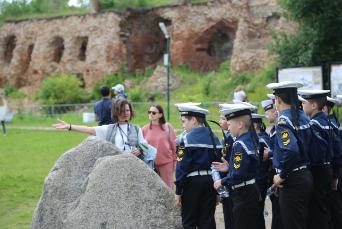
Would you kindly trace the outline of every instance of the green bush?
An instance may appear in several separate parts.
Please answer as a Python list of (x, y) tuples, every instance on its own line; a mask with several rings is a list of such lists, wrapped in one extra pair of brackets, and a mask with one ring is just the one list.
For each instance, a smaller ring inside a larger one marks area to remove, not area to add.
[(145, 95), (144, 90), (142, 88), (136, 87), (131, 89), (130, 88), (128, 95), (128, 99), (133, 102), (140, 102), (144, 101)]
[(42, 86), (38, 94), (38, 99), (44, 104), (52, 105), (55, 104), (66, 104), (81, 103), (89, 101), (89, 98), (86, 93), (81, 87), (82, 83), (80, 79), (79, 79), (74, 75), (58, 75), (49, 77), (43, 81)]
[(4, 91), (6, 96), (13, 98), (21, 99), (21, 98), (25, 97), (25, 94), (17, 89), (15, 86), (8, 84), (4, 86)]

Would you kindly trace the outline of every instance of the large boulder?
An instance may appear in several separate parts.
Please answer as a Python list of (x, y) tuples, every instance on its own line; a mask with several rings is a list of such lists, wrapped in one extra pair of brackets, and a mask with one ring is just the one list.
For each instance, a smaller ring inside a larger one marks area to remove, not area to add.
[(112, 144), (94, 137), (90, 137), (77, 147), (65, 153), (57, 162), (46, 178), (42, 195), (34, 214), (31, 228), (61, 228), (65, 229), (86, 228), (92, 229), (127, 228), (182, 228), (178, 209), (174, 205), (174, 195), (155, 173), (141, 160), (130, 154), (123, 154)]

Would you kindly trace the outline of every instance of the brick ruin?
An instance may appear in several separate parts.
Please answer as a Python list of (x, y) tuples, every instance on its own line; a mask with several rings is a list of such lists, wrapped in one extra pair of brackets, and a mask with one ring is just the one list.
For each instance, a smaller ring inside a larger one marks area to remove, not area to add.
[(215, 70), (224, 60), (231, 59), (231, 72), (254, 71), (259, 69), (269, 62), (273, 57), (268, 54), (267, 47), (272, 41), (271, 32), (275, 30), (282, 30), (289, 29), (289, 25), (281, 16), (281, 11), (275, 0), (223, 0), (197, 4), (172, 5), (146, 9), (131, 9), (121, 13), (110, 11), (101, 12), (94, 14), (80, 15), (6, 22), (0, 29), (0, 87), (8, 83), (23, 88), (36, 89), (47, 75), (66, 73), (73, 73), (85, 82), (85, 87), (89, 88), (97, 81), (103, 78), (106, 74), (117, 72), (123, 64), (131, 72), (161, 63), (165, 44), (164, 37), (158, 26), (158, 22), (164, 22), (172, 38), (171, 45), (171, 60), (173, 65), (186, 64), (192, 68), (203, 71)]

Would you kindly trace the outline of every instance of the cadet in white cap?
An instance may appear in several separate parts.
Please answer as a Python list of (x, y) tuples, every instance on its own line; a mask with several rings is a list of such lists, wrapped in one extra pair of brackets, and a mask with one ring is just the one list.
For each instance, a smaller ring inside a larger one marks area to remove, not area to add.
[(255, 132), (251, 131), (252, 127), (251, 112), (254, 108), (243, 104), (225, 104), (220, 111), (226, 118), (228, 120), (230, 133), (236, 138), (232, 148), (228, 166), (223, 163), (213, 163), (218, 170), (223, 172), (228, 170), (228, 175), (220, 180), (215, 181), (214, 185), (216, 189), (220, 188), (222, 186), (228, 186), (230, 190), (230, 194), (233, 202), (233, 228), (240, 229), (246, 229), (255, 228), (257, 221), (259, 192), (256, 183), (256, 176), (257, 174), (259, 161), (258, 156), (258, 140)]
[[(228, 122), (226, 118), (223, 114), (221, 114), (219, 124), (224, 133), (223, 134), (223, 138), (222, 142), (223, 148), (221, 152), (222, 161), (227, 164), (230, 159), (231, 155), (231, 150), (234, 142), (234, 138), (233, 137), (229, 131), (229, 126)], [(233, 206), (231, 196), (230, 196), (223, 198), (221, 196), (221, 200), (223, 212), (224, 217), (225, 229), (229, 229), (233, 228)], [(226, 172), (221, 172), (221, 177), (225, 177), (226, 176), (228, 171)], [(223, 107), (227, 105), (228, 104), (219, 104), (219, 106), (222, 110)]]
[[(270, 141), (269, 142), (269, 148), (265, 148), (264, 150), (263, 157), (264, 160), (271, 160), (272, 164), (272, 160), (275, 140), (276, 135), (275, 134), (275, 124), (278, 118), (278, 112), (276, 111), (274, 103), (275, 97), (273, 94), (267, 94), (267, 96), (272, 99), (262, 101), (261, 104), (265, 112), (266, 117), (271, 124), (273, 124), (269, 134)], [(272, 224), (271, 228), (274, 229), (281, 229), (282, 227), (281, 223), (281, 219), (278, 195), (275, 193), (269, 196), (272, 203)], [(276, 171), (273, 169), (269, 171), (270, 177), (270, 184), (274, 183), (273, 182), (273, 176), (276, 175)], [(268, 96), (271, 95), (273, 96)]]
[(115, 99), (124, 98), (122, 99), (127, 99), (128, 97), (126, 93), (123, 91), (125, 90), (123, 85), (122, 84), (118, 84), (112, 87), (112, 88), (114, 91)]
[[(331, 199), (331, 203), (330, 205), (332, 209), (331, 208), (332, 220), (333, 228), (342, 228), (342, 173), (340, 172), (338, 179), (338, 185), (337, 190), (332, 190), (330, 197)], [(334, 106), (339, 106), (341, 105), (341, 101), (338, 97), (340, 95), (337, 95), (337, 100), (327, 96), (327, 103), (323, 110), (328, 116), (330, 122), (333, 130), (336, 135), (342, 142), (342, 129), (341, 129), (339, 121), (334, 112), (331, 112)]]
[(270, 145), (270, 138), (266, 131), (266, 127), (262, 120), (265, 116), (256, 113), (252, 113), (252, 121), (256, 132), (259, 139), (259, 168), (257, 177), (256, 182), (259, 188), (261, 196), (261, 200), (259, 203), (258, 221), (255, 227), (257, 229), (265, 229), (264, 208), (265, 201), (268, 188), (273, 184), (270, 181), (270, 175), (269, 171), (271, 170), (272, 166), (271, 159), (264, 160), (264, 150), (270, 148), (269, 143)]
[(310, 123), (313, 130), (313, 140), (311, 144), (312, 148), (310, 156), (310, 162), (311, 160), (310, 168), (314, 181), (314, 187), (309, 209), (308, 222), (308, 228), (321, 228), (326, 229), (330, 228), (332, 222), (330, 211), (328, 211), (329, 207), (329, 200), (331, 192), (331, 187), (336, 186), (337, 190), (337, 179), (339, 172), (339, 168), (342, 164), (342, 157), (340, 156), (340, 163), (338, 163), (339, 157), (342, 153), (341, 144), (340, 139), (337, 143), (337, 139), (334, 134), (327, 115), (322, 111), (327, 102), (327, 96), (330, 91), (328, 90), (300, 90), (297, 92), (301, 95), (304, 113), (309, 116), (311, 120)]
[(278, 173), (273, 177), (274, 186), (279, 189), (279, 201), (282, 225), (284, 229), (305, 229), (307, 212), (309, 202), (312, 191), (313, 181), (310, 170), (308, 169), (309, 161), (308, 155), (310, 150), (311, 134), (311, 129), (309, 124), (309, 120), (299, 108), (299, 104), (297, 92), (297, 88), (304, 86), (299, 83), (288, 81), (279, 83), (272, 83), (267, 85), (268, 89), (272, 89), (275, 96), (275, 104), (276, 108), (279, 113), (279, 118), (276, 124), (276, 134), (273, 155), (273, 165)]
[(219, 151), (223, 148), (218, 138), (213, 134), (206, 121), (206, 116), (209, 112), (207, 110), (194, 105), (190, 105), (186, 104), (176, 104), (180, 113), (182, 124), (186, 132), (182, 136), (179, 143), (177, 154), (176, 179), (176, 205), (181, 207), (182, 223), (184, 228), (205, 228), (212, 229), (216, 228), (214, 215), (216, 207), (216, 199), (217, 193), (213, 186), (213, 181), (211, 175), (211, 162), (220, 160), (219, 155)]

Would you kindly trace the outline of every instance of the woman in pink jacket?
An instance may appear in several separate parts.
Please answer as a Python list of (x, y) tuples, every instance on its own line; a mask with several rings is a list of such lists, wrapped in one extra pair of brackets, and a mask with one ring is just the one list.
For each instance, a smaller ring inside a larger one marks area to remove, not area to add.
[(176, 137), (174, 128), (168, 123), (166, 123), (164, 115), (163, 108), (159, 105), (152, 105), (149, 109), (148, 114), (150, 123), (144, 126), (142, 130), (144, 138), (149, 144), (153, 146), (157, 149), (157, 153), (155, 163), (156, 169), (159, 175), (164, 182), (173, 190), (174, 174), (175, 170), (176, 154), (176, 150), (175, 139)]

